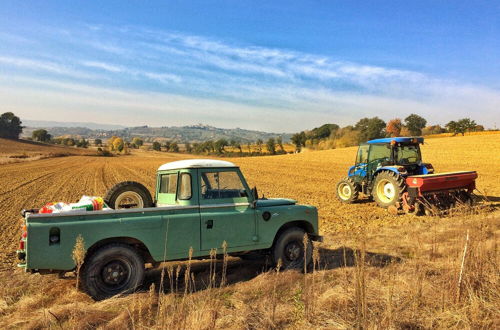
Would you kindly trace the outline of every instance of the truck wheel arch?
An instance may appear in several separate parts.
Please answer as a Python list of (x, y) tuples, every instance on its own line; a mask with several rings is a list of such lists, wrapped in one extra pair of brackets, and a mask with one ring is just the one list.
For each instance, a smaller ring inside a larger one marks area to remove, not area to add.
[(273, 247), (280, 236), (283, 232), (290, 228), (295, 227), (302, 229), (308, 234), (313, 234), (314, 236), (314, 229), (311, 223), (308, 222), (304, 220), (296, 220), (287, 223), (281, 226), (277, 232), (274, 238), (272, 247)]
[(94, 243), (91, 247), (87, 249), (85, 260), (90, 256), (96, 251), (100, 248), (106, 245), (116, 243), (120, 243), (132, 246), (143, 258), (146, 263), (153, 263), (155, 262), (151, 255), (150, 251), (145, 244), (141, 241), (135, 238), (129, 237), (115, 237), (111, 238), (107, 238)]

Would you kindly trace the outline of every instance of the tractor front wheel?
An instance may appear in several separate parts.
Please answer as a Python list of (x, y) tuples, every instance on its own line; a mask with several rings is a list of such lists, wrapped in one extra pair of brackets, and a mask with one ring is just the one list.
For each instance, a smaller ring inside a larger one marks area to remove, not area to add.
[(401, 196), (405, 189), (405, 183), (403, 178), (399, 175), (391, 171), (384, 171), (379, 173), (376, 177), (374, 182), (372, 191), (372, 195), (374, 199), (380, 207), (387, 208), (390, 206), (394, 205), (401, 200)]
[(353, 203), (357, 200), (359, 193), (359, 185), (356, 184), (351, 178), (347, 177), (343, 179), (337, 184), (336, 191), (336, 193), (339, 200), (344, 203)]

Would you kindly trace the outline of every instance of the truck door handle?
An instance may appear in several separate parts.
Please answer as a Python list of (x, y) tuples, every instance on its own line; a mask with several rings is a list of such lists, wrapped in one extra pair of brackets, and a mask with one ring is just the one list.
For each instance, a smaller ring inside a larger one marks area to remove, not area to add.
[(207, 229), (212, 229), (213, 227), (213, 220), (208, 220), (205, 222)]

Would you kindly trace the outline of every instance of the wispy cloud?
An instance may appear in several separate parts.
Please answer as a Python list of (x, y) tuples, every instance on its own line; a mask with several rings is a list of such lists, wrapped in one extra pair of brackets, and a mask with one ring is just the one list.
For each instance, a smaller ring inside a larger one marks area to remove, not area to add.
[(37, 60), (24, 58), (0, 56), (0, 64), (3, 64), (12, 67), (12, 66), (16, 67), (23, 68), (35, 71), (43, 71), (65, 76), (84, 79), (93, 79), (98, 77), (94, 75), (83, 71), (74, 69), (66, 65), (59, 64), (54, 62)]
[(83, 61), (82, 64), (83, 65), (87, 67), (97, 68), (100, 69), (110, 72), (114, 72), (114, 73), (118, 72), (122, 72), (125, 70), (124, 69), (118, 66), (101, 62), (91, 61)]
[[(11, 70), (18, 79), (15, 85), (12, 79), (0, 80), (0, 89), (9, 90), (10, 95), (18, 95), (13, 89), (37, 96), (38, 100), (44, 100), (48, 108), (82, 109), (96, 109), (103, 117), (107, 111), (122, 109), (121, 116), (133, 124), (144, 117), (136, 113), (142, 109), (153, 111), (160, 118), (168, 118), (177, 124), (203, 122), (224, 126), (235, 126), (275, 130), (285, 123), (281, 130), (290, 131), (312, 127), (326, 121), (348, 124), (363, 116), (379, 116), (385, 119), (415, 112), (421, 113), (431, 121), (443, 122), (451, 116), (472, 116), (487, 125), (496, 119), (500, 97), (499, 90), (439, 78), (410, 70), (345, 61), (326, 56), (281, 49), (241, 45), (216, 39), (137, 27), (113, 27), (97, 25), (85, 25), (80, 29), (53, 32), (57, 36), (58, 52), (41, 47), (33, 49), (44, 57), (30, 58), (25, 55), (31, 48), (22, 49), (23, 42), (19, 42), (19, 49), (23, 51), (23, 56), (14, 53), (4, 54), (0, 51), (0, 69)], [(36, 105), (14, 100), (3, 95), (15, 109), (33, 109)], [(32, 72), (51, 73), (45, 80), (33, 79)], [(58, 81), (58, 76), (72, 78), (74, 82)], [(30, 40), (29, 36), (24, 35), (19, 38)], [(43, 38), (36, 44), (44, 45)], [(158, 124), (155, 120), (145, 124)]]

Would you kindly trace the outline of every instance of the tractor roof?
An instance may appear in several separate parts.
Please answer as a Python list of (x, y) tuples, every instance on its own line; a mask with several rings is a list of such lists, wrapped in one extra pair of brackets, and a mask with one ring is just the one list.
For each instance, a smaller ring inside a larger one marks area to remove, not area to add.
[(421, 137), (394, 137), (392, 138), (384, 138), (372, 140), (371, 140), (366, 143), (373, 144), (386, 144), (390, 143), (394, 141), (398, 143), (406, 143), (410, 144), (415, 143), (423, 143), (425, 138)]
[(183, 160), (171, 162), (161, 165), (158, 169), (158, 171), (171, 170), (175, 169), (196, 168), (208, 168), (231, 167), (238, 167), (233, 163), (226, 161), (207, 159), (189, 159), (187, 160)]

